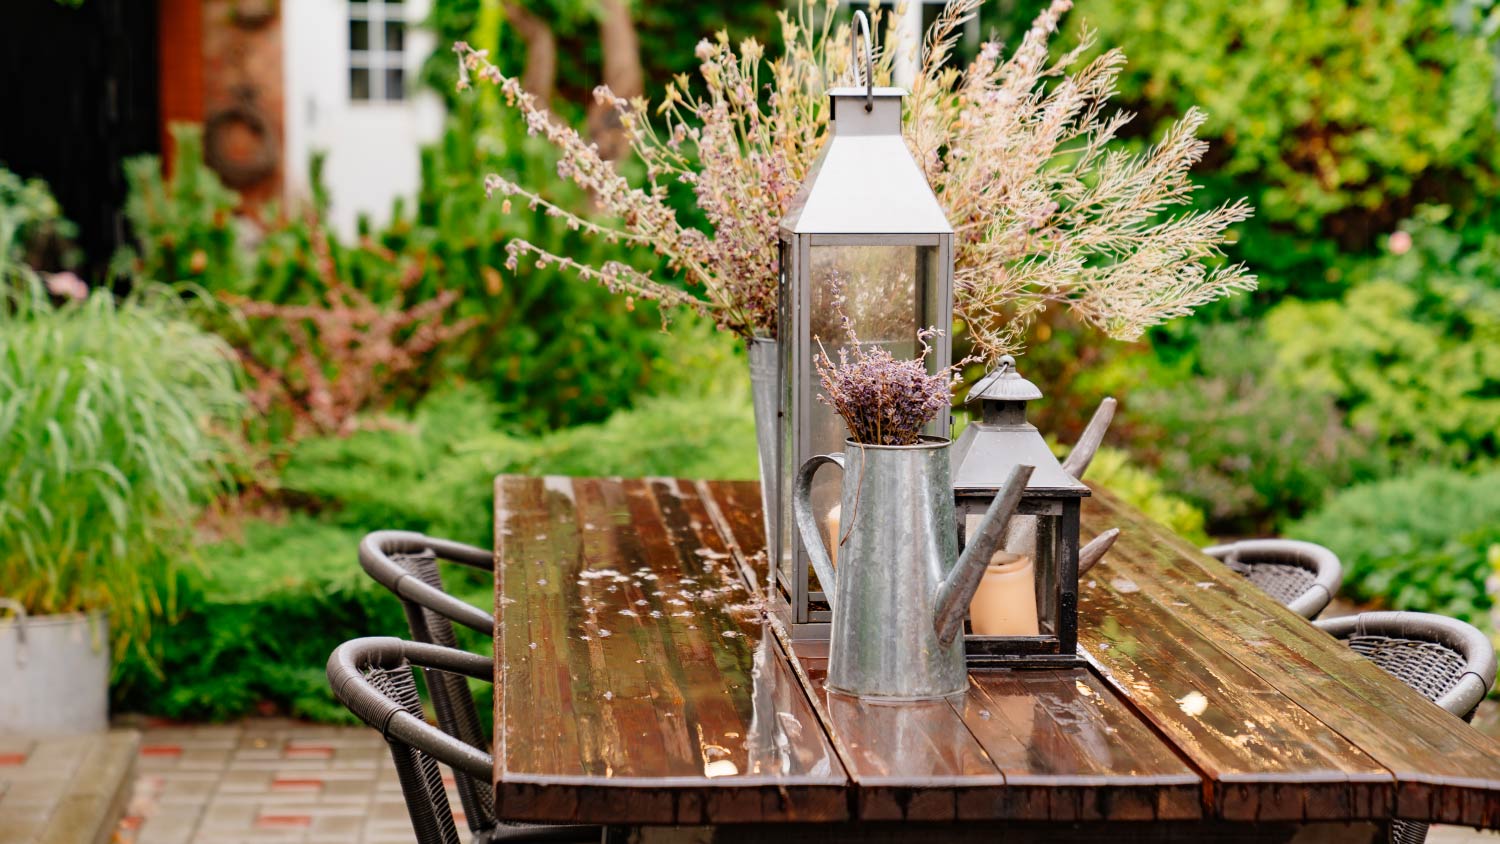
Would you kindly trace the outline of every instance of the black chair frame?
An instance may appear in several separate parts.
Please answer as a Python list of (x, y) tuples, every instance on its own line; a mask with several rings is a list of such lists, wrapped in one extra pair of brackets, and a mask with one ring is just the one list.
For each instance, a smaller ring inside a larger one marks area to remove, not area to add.
[[(1481, 631), (1459, 620), (1433, 614), (1412, 612), (1367, 612), (1313, 623), (1447, 711), (1469, 722), (1496, 681), (1496, 657), (1493, 644)], [(1395, 844), (1421, 844), (1427, 839), (1427, 823), (1399, 820), (1391, 822), (1389, 840)]]
[[(493, 757), (425, 721), (412, 667), (462, 678), (489, 679), (494, 669), (488, 658), (463, 651), (389, 637), (369, 637), (346, 642), (331, 653), (326, 671), (335, 697), (363, 722), (381, 732), (389, 746), (418, 844), (458, 844), (459, 840), (438, 763), (446, 764), (456, 773), (487, 782), (493, 774)], [(595, 826), (493, 824), (472, 830), (474, 844), (496, 844), (500, 842), (601, 842), (604, 831)]]

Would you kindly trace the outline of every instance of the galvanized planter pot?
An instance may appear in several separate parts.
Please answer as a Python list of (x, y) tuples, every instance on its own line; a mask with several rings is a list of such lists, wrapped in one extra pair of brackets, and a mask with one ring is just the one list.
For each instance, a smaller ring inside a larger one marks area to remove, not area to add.
[(37, 736), (98, 732), (107, 728), (108, 712), (109, 651), (107, 617), (101, 612), (11, 618), (0, 622), (0, 675), (6, 679), (0, 683), (0, 734), (15, 733)]
[(749, 341), (747, 346), (759, 461), (760, 483), (768, 560), (777, 559), (776, 544), (777, 537), (775, 516), (779, 508), (779, 460), (777, 447), (779, 430), (778, 410), (781, 392), (779, 346), (775, 339), (757, 337)]

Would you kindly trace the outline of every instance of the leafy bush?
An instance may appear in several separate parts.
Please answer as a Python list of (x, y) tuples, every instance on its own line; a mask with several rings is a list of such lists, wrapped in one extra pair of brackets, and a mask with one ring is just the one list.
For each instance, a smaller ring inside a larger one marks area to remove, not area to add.
[(78, 256), (65, 244), (76, 235), (76, 226), (63, 217), (61, 209), (47, 184), (39, 179), (24, 179), (0, 165), (0, 281), (4, 281), (5, 267), (13, 261), (39, 266), (45, 258), (41, 253), (48, 250), (61, 252), (53, 257), (53, 262), (64, 267), (75, 265)]
[(242, 408), (233, 356), (222, 341), (196, 327), (172, 293), (148, 288), (118, 303), (108, 291), (97, 291), (85, 301), (53, 307), (33, 284), (0, 310), (0, 580), (4, 593), (37, 614), (108, 610), (118, 655), (132, 642), (142, 646), (155, 618), (172, 613), (174, 570), (193, 557), (192, 520), (199, 507), (220, 490), (231, 447), (213, 426), (235, 425)]
[(408, 635), (399, 603), (360, 569), (354, 558), (360, 532), (318, 523), (305, 516), (294, 516), (284, 523), (250, 522), (243, 526), (243, 538), (215, 543), (201, 549), (206, 566), (182, 575), (178, 586), (184, 611), (170, 628), (156, 632), (153, 643), (160, 653), (160, 671), (136, 657), (121, 666), (113, 691), (115, 707), (168, 717), (220, 720), (251, 714), (268, 703), (294, 715), (329, 721), (349, 720), (329, 694), (324, 669), (329, 653), (342, 641), (362, 635)]
[(1177, 534), (1196, 544), (1204, 545), (1209, 542), (1204, 530), (1204, 514), (1186, 500), (1168, 492), (1160, 478), (1132, 463), (1127, 452), (1105, 447), (1097, 452), (1087, 475), (1090, 484), (1100, 486)]
[(174, 123), (171, 127), (175, 149), (171, 179), (162, 179), (160, 158), (146, 155), (126, 160), (123, 165), (128, 189), (124, 210), (139, 250), (123, 249), (113, 258), (113, 270), (118, 275), (165, 283), (190, 282), (209, 291), (229, 290), (240, 292), (246, 270), (244, 259), (238, 247), (235, 211), (240, 201), (236, 193), (223, 185), (216, 174), (203, 163), (202, 127), (194, 124)]
[(345, 438), (315, 438), (297, 445), (280, 480), (285, 494), (333, 523), (354, 528), (385, 527), (427, 531), (487, 547), (491, 541), (493, 481), (497, 474), (608, 476), (667, 475), (706, 478), (756, 478), (758, 471), (752, 413), (746, 400), (735, 401), (713, 396), (698, 398), (652, 397), (602, 423), (571, 428), (533, 439), (495, 430), (496, 407), (473, 390), (431, 396), (408, 418), (394, 418)]
[(1471, 475), (1454, 470), (1432, 468), (1401, 477), (1349, 489), (1334, 496), (1323, 509), (1288, 528), (1289, 535), (1326, 545), (1339, 555), (1345, 566), (1344, 592), (1357, 600), (1376, 601), (1396, 609), (1436, 612), (1483, 624), (1493, 599), (1485, 592), (1485, 580), (1492, 570), (1488, 559), (1500, 541), (1500, 471)]
[(1346, 246), (1366, 246), (1374, 232), (1385, 231), (1411, 207), (1411, 200), (1434, 196), (1476, 203), (1495, 189), (1500, 155), (1493, 90), (1496, 63), (1487, 38), (1489, 6), (1458, 0), (1435, 2), (1308, 0), (1244, 3), (1233, 0), (1164, 0), (1147, 4), (1087, 0), (1073, 14), (1073, 24), (1097, 27), (1102, 44), (1122, 47), (1132, 60), (1122, 86), (1124, 95), (1165, 120), (1199, 104), (1212, 116), (1207, 129), (1223, 152), (1221, 171), (1243, 183), (1267, 186), (1255, 203), (1266, 218), (1340, 238)]
[(1153, 384), (1129, 399), (1126, 408), (1133, 422), (1132, 451), (1154, 469), (1169, 488), (1202, 508), (1214, 533), (1269, 533), (1281, 518), (1298, 516), (1318, 506), (1330, 490), (1379, 476), (1383, 463), (1366, 443), (1367, 433), (1349, 428), (1333, 399), (1307, 387), (1277, 383), (1274, 371), (1275, 348), (1252, 326), (1225, 324), (1200, 327), (1198, 351), (1181, 367), (1154, 373)]
[(1304, 390), (1328, 396), (1348, 410), (1351, 424), (1372, 432), (1402, 462), (1441, 460), (1457, 465), (1500, 455), (1500, 283), (1500, 236), (1489, 234), (1474, 248), (1464, 248), (1457, 233), (1442, 229), (1443, 209), (1427, 209), (1391, 240), (1402, 245), (1361, 269), (1359, 283), (1339, 301), (1311, 303), (1287, 302), (1267, 314), (1266, 334), (1277, 347), (1278, 380)]
[[(648, 303), (634, 309), (607, 291), (563, 277), (556, 269), (527, 268), (502, 275), (505, 243), (518, 236), (580, 258), (602, 248), (541, 211), (504, 215), (498, 203), (487, 202), (478, 175), (491, 170), (534, 177), (556, 165), (545, 143), (529, 137), (515, 119), (497, 118), (491, 133), (475, 136), (473, 114), (463, 111), (451, 118), (443, 140), (423, 152), (422, 186), (414, 208), (398, 200), (389, 224), (347, 243), (327, 232), (317, 213), (325, 197), (314, 168), (315, 204), (306, 216), (280, 217), (273, 211), (246, 223), (232, 217), (239, 200), (202, 161), (201, 128), (175, 125), (176, 153), (170, 178), (162, 178), (160, 159), (147, 155), (125, 163), (130, 190), (125, 210), (140, 249), (122, 251), (114, 263), (119, 273), (156, 280), (190, 282), (219, 297), (258, 303), (261, 308), (323, 306), (342, 295), (366, 296), (379, 311), (412, 310), (443, 298), (453, 298), (453, 321), (477, 320), (478, 326), (421, 358), (400, 378), (384, 385), (383, 395), (408, 408), (434, 385), (460, 377), (484, 384), (522, 426), (532, 431), (603, 418), (651, 389), (664, 344), (659, 315)], [(281, 330), (270, 336), (244, 325), (222, 322), (212, 325), (276, 374), (301, 385), (304, 373), (281, 373), (298, 357), (295, 346)], [(315, 357), (329, 379), (337, 381), (352, 361)], [(241, 227), (261, 229), (257, 243), (238, 243)], [(561, 199), (578, 208), (589, 203), (581, 191), (573, 191)], [(406, 325), (402, 337), (416, 333), (417, 326)]]
[[(601, 244), (539, 209), (505, 214), (500, 200), (487, 201), (480, 180), (483, 173), (498, 172), (514, 179), (539, 180), (556, 172), (557, 156), (542, 139), (529, 136), (517, 116), (505, 111), (485, 118), (485, 130), (478, 130), (475, 103), (460, 103), (441, 141), (423, 152), (423, 184), (412, 219), (399, 218), (375, 238), (380, 245), (396, 252), (427, 251), (436, 267), (411, 290), (413, 296), (432, 296), (442, 289), (462, 290), (457, 316), (482, 320), (479, 327), (451, 346), (447, 370), (488, 385), (492, 394), (527, 431), (535, 432), (602, 419), (645, 394), (676, 387), (657, 375), (668, 346), (656, 306), (643, 302), (634, 307), (596, 285), (580, 282), (556, 266), (523, 265), (513, 272), (505, 270), (505, 245), (516, 236), (581, 261), (620, 260), (650, 271), (657, 265), (651, 256), (636, 256), (624, 247)], [(580, 190), (567, 188), (554, 197), (572, 209), (589, 209), (592, 200)]]

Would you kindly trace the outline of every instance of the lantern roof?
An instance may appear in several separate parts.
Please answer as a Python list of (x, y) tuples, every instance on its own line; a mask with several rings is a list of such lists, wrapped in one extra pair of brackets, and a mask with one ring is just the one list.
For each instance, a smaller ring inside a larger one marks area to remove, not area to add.
[(833, 131), (779, 225), (784, 234), (874, 235), (885, 234), (952, 234), (952, 228), (920, 168), (907, 147), (901, 133), (901, 101), (906, 92), (896, 88), (845, 87), (829, 91)]
[(1039, 399), (1044, 396), (1037, 386), (1020, 375), (1016, 369), (1014, 357), (1005, 354), (999, 360), (999, 365), (973, 385), (965, 400), (966, 404), (984, 400), (1007, 401), (1026, 401)]
[(960, 495), (993, 492), (1003, 486), (1011, 471), (1018, 464), (1035, 466), (1024, 495), (1029, 498), (1085, 497), (1091, 494), (1089, 489), (1064, 469), (1039, 431), (1025, 419), (1025, 401), (1042, 398), (1042, 391), (1016, 371), (1013, 358), (1004, 355), (996, 369), (976, 383), (967, 397), (967, 402), (980, 401), (980, 417), (971, 422), (962, 432), (951, 453), (951, 470), (954, 489)]

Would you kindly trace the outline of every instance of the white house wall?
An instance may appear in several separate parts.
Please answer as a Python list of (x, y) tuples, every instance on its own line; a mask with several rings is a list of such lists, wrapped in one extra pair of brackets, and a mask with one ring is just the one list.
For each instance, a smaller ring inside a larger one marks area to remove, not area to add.
[(327, 152), (323, 178), (331, 197), (330, 217), (335, 230), (346, 236), (354, 233), (359, 215), (368, 215), (377, 225), (389, 219), (392, 203), (398, 197), (414, 197), (420, 184), (420, 146), (436, 139), (442, 131), (443, 111), (439, 97), (415, 86), (421, 64), (434, 47), (435, 35), (414, 24), (427, 18), (431, 0), (407, 0), (404, 58), (408, 95), (403, 101), (352, 101), (349, 94), (349, 5), (347, 0), (289, 0), (281, 4), (284, 32), (285, 150), (285, 194), (289, 203), (304, 201), (310, 196), (309, 162), (314, 151)]

